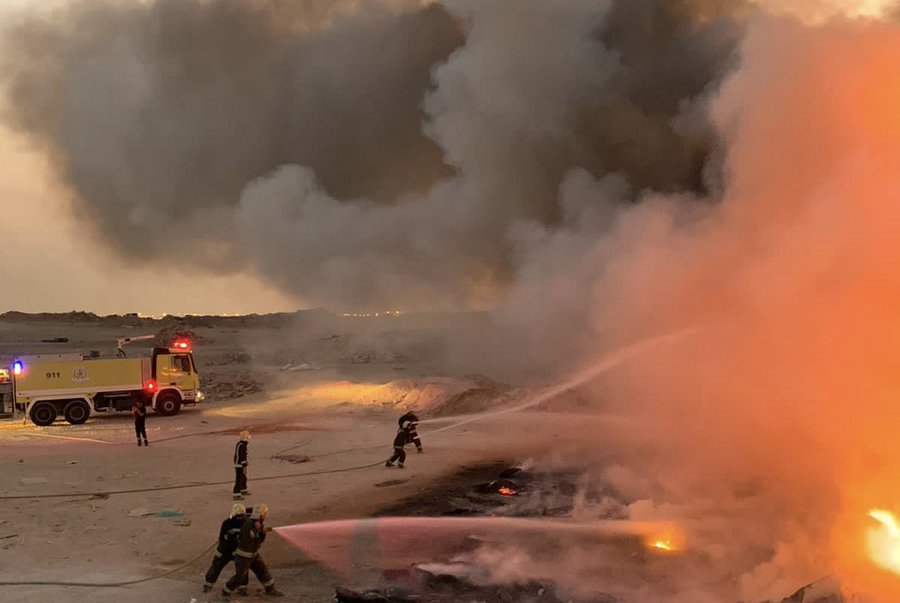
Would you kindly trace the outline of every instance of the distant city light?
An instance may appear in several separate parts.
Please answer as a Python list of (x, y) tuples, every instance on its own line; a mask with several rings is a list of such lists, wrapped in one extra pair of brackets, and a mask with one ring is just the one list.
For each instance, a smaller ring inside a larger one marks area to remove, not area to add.
[(403, 314), (403, 311), (394, 310), (392, 311), (366, 312), (343, 313), (339, 316), (350, 318), (358, 318), (381, 317), (388, 317), (399, 316)]

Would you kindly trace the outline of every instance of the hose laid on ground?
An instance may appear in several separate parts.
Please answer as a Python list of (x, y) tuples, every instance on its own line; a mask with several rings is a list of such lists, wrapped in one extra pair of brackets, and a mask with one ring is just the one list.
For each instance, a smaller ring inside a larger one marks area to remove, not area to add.
[[(23, 435), (30, 437), (44, 437), (64, 439), (107, 445), (118, 446), (134, 446), (133, 441), (110, 441), (84, 437), (67, 436), (63, 435), (35, 432), (27, 432)], [(192, 437), (229, 434), (234, 430), (228, 429), (199, 432), (193, 432), (175, 435), (159, 439), (154, 438), (153, 442), (154, 444)]]
[[(92, 497), (103, 497), (113, 495), (151, 492), (169, 490), (185, 489), (212, 486), (227, 485), (232, 484), (233, 480), (211, 482), (197, 482), (185, 484), (99, 492), (81, 492), (23, 495), (6, 495), (0, 496), (0, 500), (19, 500), (53, 498)], [(254, 482), (340, 473), (362, 470), (377, 467), (385, 462), (381, 460), (375, 463), (358, 466), (269, 476), (252, 478)]]
[(0, 581), (0, 586), (58, 586), (81, 587), (120, 587), (152, 581), (168, 576), (189, 566), (211, 551), (217, 545), (217, 541), (188, 561), (177, 567), (157, 575), (139, 579), (119, 582), (105, 583), (70, 582), (64, 581)]
[(311, 436), (304, 439), (298, 443), (292, 446), (275, 452), (270, 455), (270, 458), (273, 458), (286, 452), (288, 452), (307, 445), (312, 442), (313, 438)]
[(320, 458), (353, 452), (360, 452), (387, 448), (391, 447), (380, 444), (364, 447), (349, 448), (345, 449), (320, 453), (313, 456), (314, 460)]

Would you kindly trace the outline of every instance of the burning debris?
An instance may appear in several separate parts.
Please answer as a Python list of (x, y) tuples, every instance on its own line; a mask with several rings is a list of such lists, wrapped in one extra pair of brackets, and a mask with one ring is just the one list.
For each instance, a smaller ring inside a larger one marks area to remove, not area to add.
[[(384, 587), (362, 591), (357, 591), (341, 587), (336, 590), (335, 598), (338, 603), (451, 603), (468, 602), (515, 603), (562, 603), (578, 601), (569, 597), (562, 599), (556, 594), (554, 585), (535, 581), (523, 584), (501, 585), (479, 584), (468, 578), (446, 573), (433, 573), (420, 568), (414, 568), (409, 570), (387, 571), (383, 574)], [(592, 598), (590, 603), (613, 603), (614, 599), (610, 598), (600, 599)]]
[[(336, 600), (342, 603), (374, 602), (391, 603), (450, 603), (478, 601), (554, 603), (558, 601), (583, 601), (587, 603), (611, 603), (618, 600), (613, 594), (593, 592), (590, 597), (580, 599), (567, 592), (561, 599), (558, 584), (548, 580), (503, 580), (485, 571), (479, 550), (497, 551), (516, 542), (541, 549), (549, 542), (542, 535), (525, 536), (530, 527), (524, 524), (515, 527), (517, 538), (508, 541), (499, 534), (478, 536), (475, 526), (463, 528), (459, 535), (469, 535), (451, 549), (454, 565), (418, 565), (435, 559), (421, 558), (412, 570), (385, 571), (379, 587), (359, 590), (344, 587), (337, 589)], [(553, 517), (562, 522), (550, 540), (565, 539), (569, 524), (565, 518), (572, 514), (578, 496), (592, 501), (611, 494), (587, 490), (579, 484), (579, 471), (547, 472), (495, 464), (464, 469), (447, 480), (381, 512), (378, 516), (428, 517), (490, 517), (502, 521), (512, 518), (532, 518)], [(609, 532), (598, 533), (596, 542), (604, 541), (629, 559), (647, 557), (647, 550), (656, 550), (670, 554), (677, 552), (676, 540), (672, 534), (660, 531), (656, 539), (648, 539), (646, 549), (641, 537), (611, 527)], [(584, 537), (593, 528), (575, 528), (576, 538)], [(612, 515), (624, 520), (623, 502)]]
[(650, 546), (654, 549), (666, 552), (673, 552), (677, 550), (671, 539), (666, 539), (664, 540), (656, 540), (652, 542)]
[[(511, 532), (503, 533), (499, 524), (487, 523), (487, 532), (481, 533), (475, 524), (463, 526), (455, 536), (470, 535), (436, 558), (417, 549), (422, 558), (409, 569), (385, 571), (376, 587), (361, 589), (342, 587), (335, 592), (338, 603), (454, 603), (474, 601), (620, 603), (636, 603), (631, 594), (650, 581), (663, 583), (680, 574), (694, 556), (686, 546), (685, 537), (676, 526), (652, 526), (626, 520), (628, 501), (621, 500), (605, 512), (608, 519), (585, 523), (568, 523), (577, 505), (596, 503), (604, 496), (612, 498), (613, 492), (587, 491), (577, 471), (552, 472), (495, 465), (467, 468), (440, 484), (425, 490), (377, 515), (425, 517), (424, 521), (441, 522), (434, 516), (483, 518), (475, 521), (500, 522), (516, 518), (556, 517), (547, 530), (526, 534), (531, 529), (525, 524), (509, 525)], [(584, 566), (583, 570), (596, 572), (589, 588), (572, 581), (574, 574), (565, 577), (525, 571), (517, 574), (494, 573), (497, 559), (510, 560), (522, 555), (531, 556), (540, 564), (549, 547), (578, 548), (570, 537), (592, 547), (595, 556), (603, 559), (599, 566)], [(783, 599), (774, 599), (783, 603), (844, 603), (837, 590), (816, 582)], [(414, 540), (432, 533), (424, 524), (417, 528), (411, 522), (406, 534)], [(398, 527), (372, 527), (372, 534), (396, 534)], [(385, 560), (394, 559), (386, 550), (394, 545), (382, 540), (379, 549)], [(440, 534), (454, 534), (452, 526), (435, 523), (433, 529), (451, 530)], [(610, 531), (589, 535), (595, 526), (608, 525)], [(415, 530), (423, 530), (422, 536), (414, 536)], [(574, 532), (568, 531), (566, 526), (574, 526)], [(452, 540), (445, 535), (438, 540)]]
[(784, 599), (779, 603), (846, 603), (844, 598), (841, 594), (840, 586), (830, 579), (824, 579), (808, 585), (799, 590), (789, 597)]
[[(570, 515), (574, 509), (576, 496), (582, 495), (592, 503), (615, 495), (611, 492), (599, 491), (595, 489), (579, 490), (579, 473), (575, 471), (562, 471), (555, 473), (521, 469), (503, 464), (489, 464), (464, 468), (454, 476), (437, 485), (425, 489), (415, 496), (381, 511), (377, 516), (454, 516), (458, 517), (486, 515), (512, 517), (564, 517)], [(624, 518), (623, 509), (624, 503), (614, 505), (605, 518)]]
[[(503, 471), (500, 475), (499, 478), (488, 483), (476, 486), (475, 491), (481, 494), (496, 494), (502, 496), (511, 497), (518, 496), (520, 492), (525, 492), (524, 482), (528, 479), (522, 479), (515, 481), (510, 477), (520, 474), (521, 470), (517, 468), (511, 468)], [(521, 478), (527, 478), (524, 474)]]

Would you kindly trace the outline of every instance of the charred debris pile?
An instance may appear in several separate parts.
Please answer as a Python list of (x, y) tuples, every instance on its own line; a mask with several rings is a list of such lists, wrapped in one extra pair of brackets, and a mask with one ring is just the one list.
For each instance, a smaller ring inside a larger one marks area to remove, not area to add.
[[(596, 501), (611, 494), (588, 489), (581, 481), (578, 471), (553, 472), (510, 466), (507, 462), (463, 468), (448, 479), (396, 504), (381, 510), (376, 516), (465, 517), (565, 517), (572, 514), (578, 497), (587, 497)], [(526, 583), (506, 584), (482, 583), (466, 576), (467, 571), (449, 573), (424, 566), (383, 571), (379, 586), (359, 591), (343, 586), (336, 589), (335, 600), (339, 603), (459, 603), (480, 602), (513, 603), (589, 603), (569, 596), (561, 598), (553, 584), (535, 580)], [(593, 597), (590, 603), (615, 603), (615, 599), (608, 596)], [(616, 511), (609, 518), (620, 516)]]
[[(453, 476), (408, 498), (381, 510), (376, 516), (439, 517), (487, 517), (563, 518), (572, 516), (578, 505), (590, 506), (595, 517), (605, 519), (625, 519), (627, 501), (613, 490), (582, 479), (582, 472), (575, 470), (549, 470), (511, 466), (507, 463), (496, 463), (463, 468)], [(335, 602), (341, 603), (630, 603), (604, 593), (578, 596), (562, 591), (556, 584), (539, 580), (502, 584), (497, 584), (475, 578), (478, 569), (459, 565), (424, 564), (420, 566), (383, 570), (378, 584), (371, 588), (358, 589), (341, 586), (335, 590)], [(844, 603), (837, 587), (827, 579), (804, 587), (777, 603)]]

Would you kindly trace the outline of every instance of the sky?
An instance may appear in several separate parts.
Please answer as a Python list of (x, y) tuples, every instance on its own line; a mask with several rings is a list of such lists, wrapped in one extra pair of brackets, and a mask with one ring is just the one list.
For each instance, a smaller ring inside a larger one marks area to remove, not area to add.
[[(139, 312), (147, 314), (228, 314), (295, 310), (305, 305), (279, 293), (253, 276), (216, 276), (197, 271), (164, 269), (157, 266), (131, 265), (119, 261), (76, 220), (70, 198), (39, 153), (23, 138), (0, 123), (0, 311), (49, 312), (84, 310), (101, 314)], [(33, 4), (50, 5), (58, 0), (0, 0), (0, 25), (13, 14), (4, 10)]]
[(103, 245), (92, 239), (90, 230), (76, 221), (68, 196), (41, 157), (18, 135), (0, 125), (0, 250), (0, 311), (48, 312), (82, 310), (104, 314), (135, 312), (150, 314), (253, 313), (294, 310), (303, 305), (285, 297), (251, 276), (213, 276), (206, 273), (163, 269), (157, 266), (129, 265), (115, 259)]

